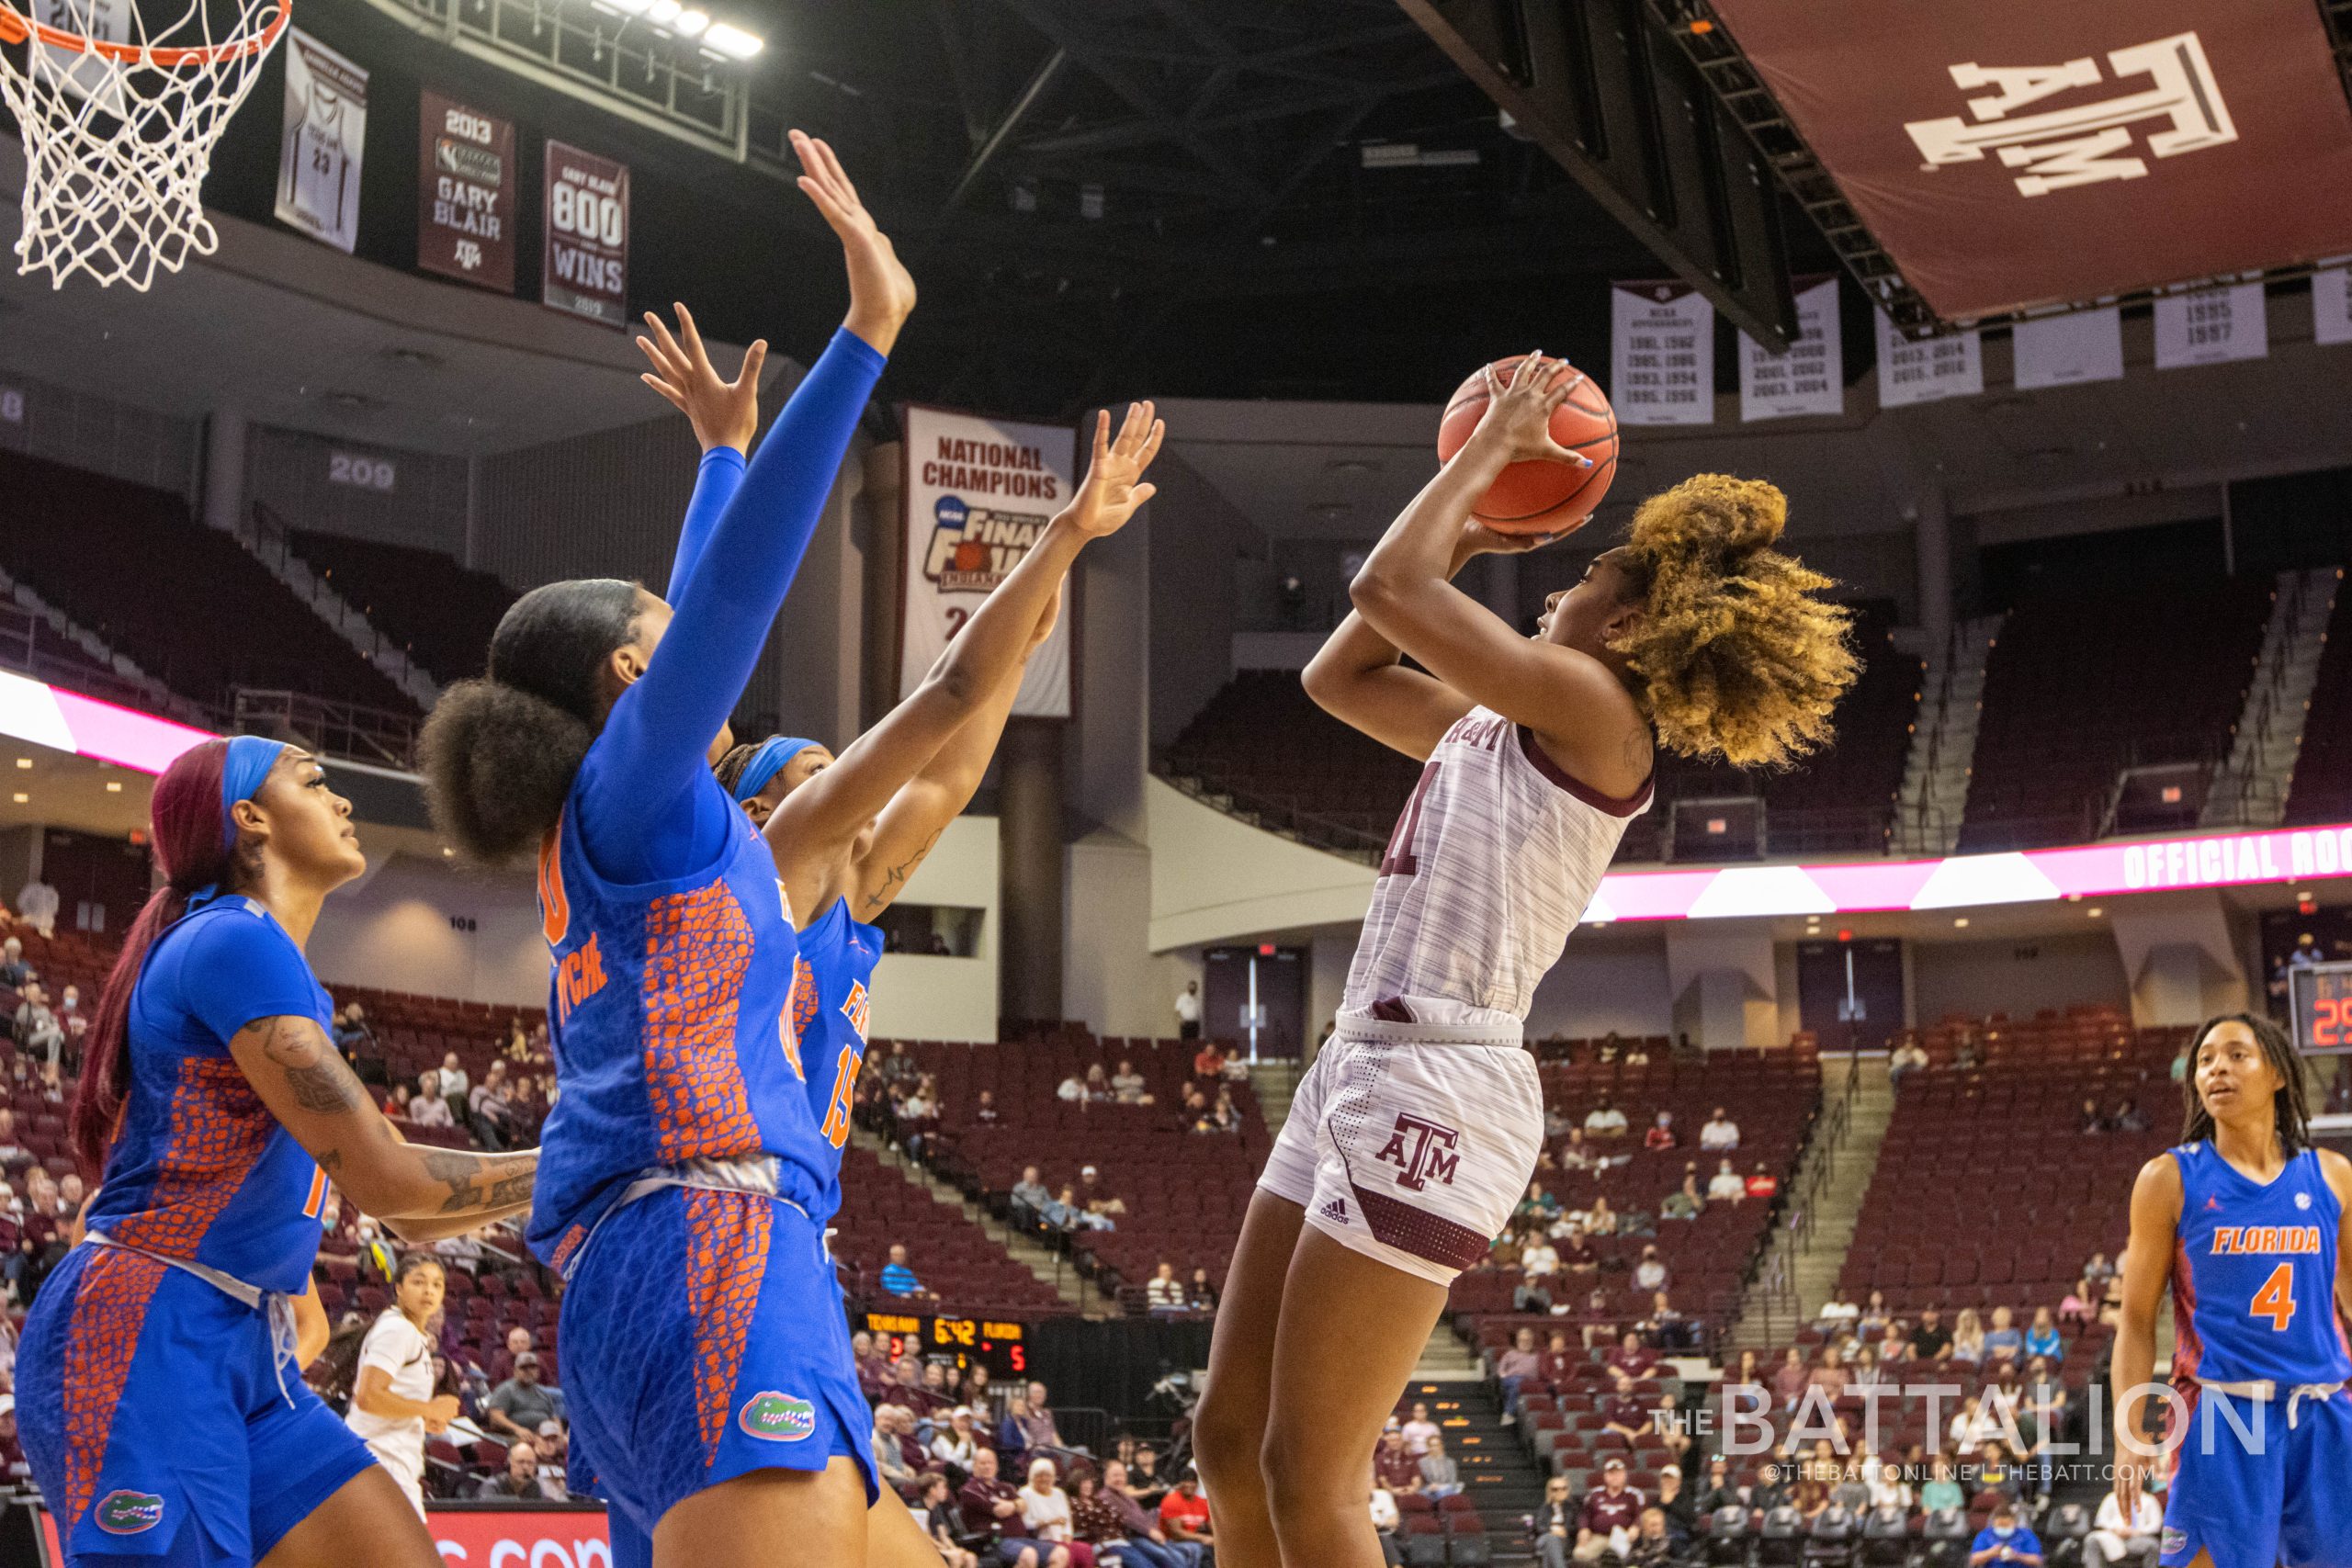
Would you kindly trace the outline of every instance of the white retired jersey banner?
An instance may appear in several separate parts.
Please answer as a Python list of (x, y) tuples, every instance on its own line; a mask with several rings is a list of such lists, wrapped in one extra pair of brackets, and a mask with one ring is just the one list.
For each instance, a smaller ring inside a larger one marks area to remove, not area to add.
[(2012, 330), (2013, 381), (2022, 390), (2078, 383), (2119, 379), (2123, 374), (2119, 310), (2113, 306), (2018, 322)]
[(1612, 286), (1612, 377), (1607, 392), (1621, 424), (1710, 424), (1714, 413), (1713, 382), (1714, 312), (1713, 303), (1688, 284), (1678, 282), (1619, 283)]
[(295, 28), (288, 28), (281, 152), (274, 215), (283, 222), (348, 254), (356, 247), (367, 107), (368, 72)]
[[(988, 594), (1019, 564), (1052, 518), (1074, 494), (1076, 438), (1066, 426), (1032, 424), (911, 405), (905, 411), (905, 564), (899, 690), (902, 697), (911, 692)], [(1069, 717), (1069, 607), (1067, 604), (1048, 640), (1032, 655), (1012, 711), (1015, 716)]]
[(2341, 265), (2313, 273), (2311, 287), (2313, 312), (2313, 340), (2318, 344), (2335, 344), (2352, 343), (2352, 288), (2347, 288), (2347, 280), (2352, 280), (2352, 270)]
[(1948, 398), (1976, 395), (1984, 390), (1980, 333), (1972, 330), (1932, 338), (1912, 340), (1898, 333), (1883, 311), (1873, 311), (1877, 344), (1879, 403), (1882, 408), (1892, 408)]
[(2160, 369), (2265, 357), (2267, 352), (2267, 321), (2263, 287), (2258, 282), (2162, 296), (2154, 302), (2155, 365)]
[(1771, 354), (1743, 332), (1740, 335), (1741, 378), (1741, 417), (1743, 422), (1805, 415), (1838, 415), (1843, 413), (1842, 346), (1837, 279), (1833, 276), (1809, 284), (1794, 295), (1798, 334), (1786, 353)]

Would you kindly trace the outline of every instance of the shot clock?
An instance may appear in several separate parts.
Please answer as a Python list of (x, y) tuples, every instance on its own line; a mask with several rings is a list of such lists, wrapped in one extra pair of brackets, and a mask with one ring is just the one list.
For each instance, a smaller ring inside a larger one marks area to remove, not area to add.
[(2290, 967), (2287, 973), (2295, 1045), (2301, 1054), (2318, 1055), (2352, 1055), (2352, 962)]

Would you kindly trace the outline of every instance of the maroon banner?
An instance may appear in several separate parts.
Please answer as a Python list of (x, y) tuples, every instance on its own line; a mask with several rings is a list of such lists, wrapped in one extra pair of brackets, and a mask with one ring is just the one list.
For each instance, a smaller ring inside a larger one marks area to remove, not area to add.
[(1962, 321), (2228, 273), (2312, 261), (2352, 251), (2352, 115), (2315, 6), (2307, 0), (2238, 0), (2224, 8), (2194, 0), (1977, 0), (1967, 6), (1905, 6), (1896, 27), (1883, 7), (1851, 0), (1714, 0), (1733, 36), (1905, 278), (1947, 321)]
[[(516, 1509), (450, 1509), (429, 1506), (427, 1524), (444, 1563), (467, 1568), (612, 1568), (606, 1517), (600, 1507)], [(66, 1561), (54, 1517), (44, 1507), (36, 1510), (45, 1568), (63, 1568)]]
[(546, 150), (544, 230), (543, 302), (551, 308), (589, 318), (617, 329), (627, 324), (626, 283), (629, 211), (629, 172), (628, 167), (549, 139)]
[(418, 260), (419, 267), (502, 292), (512, 292), (514, 272), (514, 224), (516, 201), (515, 130), (512, 120), (486, 114), (426, 87), (421, 92)]

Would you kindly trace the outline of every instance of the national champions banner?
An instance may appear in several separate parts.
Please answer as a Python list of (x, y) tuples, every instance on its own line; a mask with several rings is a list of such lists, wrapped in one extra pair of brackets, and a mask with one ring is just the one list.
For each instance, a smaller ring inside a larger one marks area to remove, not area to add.
[(421, 93), (418, 250), (419, 267), (502, 292), (512, 292), (514, 275), (514, 219), (516, 205), (516, 134), (513, 121), (471, 107), (428, 87)]
[[(910, 405), (905, 411), (904, 539), (905, 543), (899, 694), (909, 694), (981, 603), (1027, 554), (1048, 523), (1074, 493), (1076, 443), (1073, 430)], [(1032, 655), (1012, 710), (1015, 716), (1069, 717), (1071, 606), (1067, 599), (1049, 639)]]
[(629, 217), (629, 172), (628, 167), (550, 139), (545, 146), (543, 303), (620, 330), (627, 324), (626, 291)]
[(277, 219), (321, 242), (350, 254), (356, 246), (367, 113), (368, 72), (296, 28), (288, 28), (282, 139), (275, 210)]

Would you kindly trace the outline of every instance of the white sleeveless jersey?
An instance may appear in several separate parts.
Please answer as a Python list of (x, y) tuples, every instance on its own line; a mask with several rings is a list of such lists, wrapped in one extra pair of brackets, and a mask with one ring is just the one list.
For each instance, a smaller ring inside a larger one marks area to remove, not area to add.
[(1610, 799), (1573, 780), (1544, 754), (1526, 728), (1479, 706), (1453, 724), (1433, 751), (1388, 843), (1345, 989), (1343, 1007), (1361, 1011), (1396, 996), (1448, 999), (1525, 1020), (1538, 982), (1555, 963), (1598, 887), (1630, 818), (1648, 807), (1650, 786), (1628, 801)]

